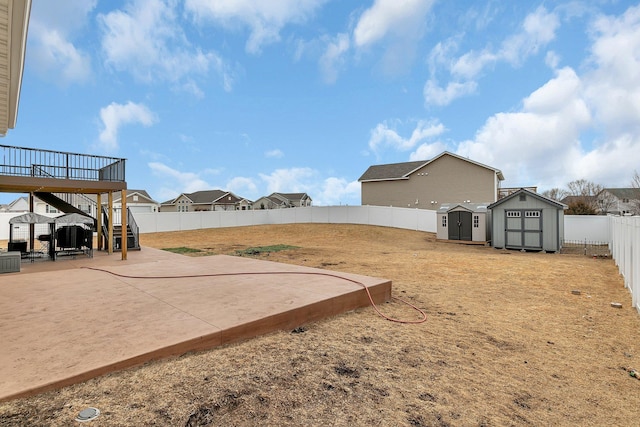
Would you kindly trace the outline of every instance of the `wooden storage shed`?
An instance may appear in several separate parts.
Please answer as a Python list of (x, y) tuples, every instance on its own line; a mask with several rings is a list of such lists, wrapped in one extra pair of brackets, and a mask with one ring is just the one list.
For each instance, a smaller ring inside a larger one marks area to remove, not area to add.
[(443, 204), (439, 209), (436, 216), (437, 224), (437, 239), (441, 240), (471, 242), (485, 243), (489, 240), (490, 234), (490, 214), (487, 203), (482, 204), (476, 203), (461, 203), (459, 204)]
[(564, 211), (568, 206), (523, 188), (487, 207), (491, 211), (492, 233), (492, 247), (501, 248), (538, 251), (559, 252), (562, 247), (562, 243), (564, 236)]

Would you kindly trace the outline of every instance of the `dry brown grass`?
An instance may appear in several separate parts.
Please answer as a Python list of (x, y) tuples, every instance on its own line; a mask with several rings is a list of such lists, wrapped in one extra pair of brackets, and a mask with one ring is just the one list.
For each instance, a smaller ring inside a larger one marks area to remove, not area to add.
[[(428, 312), (428, 322), (417, 325), (398, 324), (381, 319), (370, 307), (304, 326), (302, 330), (278, 332), (241, 343), (129, 369), (56, 391), (0, 404), (0, 425), (70, 426), (80, 410), (92, 405), (103, 412), (90, 426), (164, 425), (179, 426), (327, 425), (336, 426), (503, 426), (507, 425), (622, 426), (639, 425), (640, 382), (626, 372), (631, 368), (640, 369), (640, 318), (612, 260), (580, 256), (504, 251), (483, 247), (436, 243), (433, 234), (396, 229), (353, 225), (293, 225), (248, 227), (142, 235), (142, 245), (159, 248), (186, 246), (204, 251), (198, 254), (232, 254), (247, 247), (286, 244), (300, 248), (259, 256), (263, 259), (388, 278), (393, 280), (393, 293), (410, 301)], [(395, 301), (380, 308), (392, 316), (416, 319), (416, 313)], [(613, 301), (623, 303), (622, 310), (610, 307)]]

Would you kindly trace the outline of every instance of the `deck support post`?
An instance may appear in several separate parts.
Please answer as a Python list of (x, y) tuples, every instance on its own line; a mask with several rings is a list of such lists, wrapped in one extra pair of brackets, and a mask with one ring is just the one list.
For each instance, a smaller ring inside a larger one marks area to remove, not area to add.
[(126, 260), (127, 258), (128, 239), (127, 224), (127, 216), (126, 193), (127, 193), (126, 189), (122, 189), (121, 192), (121, 248), (122, 260)]
[(107, 243), (108, 253), (110, 256), (113, 252), (113, 224), (114, 220), (113, 201), (113, 193), (110, 191), (108, 194), (108, 239)]

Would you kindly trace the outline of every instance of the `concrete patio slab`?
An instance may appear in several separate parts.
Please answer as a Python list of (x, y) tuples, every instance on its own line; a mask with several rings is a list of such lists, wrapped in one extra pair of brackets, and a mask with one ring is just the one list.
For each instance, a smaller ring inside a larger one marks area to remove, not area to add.
[(194, 258), (148, 248), (138, 252), (129, 252), (126, 262), (118, 254), (95, 253), (93, 259), (82, 256), (50, 262), (22, 262), (20, 273), (0, 274), (0, 401), (25, 396), (83, 381), (96, 376), (156, 359), (207, 349), (282, 329), (288, 329), (371, 304), (363, 286), (367, 286), (376, 304), (391, 298), (391, 281), (383, 279), (225, 255)]

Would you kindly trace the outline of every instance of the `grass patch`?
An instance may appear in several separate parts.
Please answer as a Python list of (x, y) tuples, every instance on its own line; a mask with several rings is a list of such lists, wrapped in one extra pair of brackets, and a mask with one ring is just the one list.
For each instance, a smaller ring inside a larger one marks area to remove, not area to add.
[(200, 249), (197, 249), (185, 247), (178, 247), (174, 248), (165, 248), (161, 249), (163, 250), (179, 254), (186, 254), (202, 252)]
[(263, 246), (257, 247), (253, 247), (242, 250), (236, 250), (236, 255), (242, 256), (249, 255), (258, 255), (267, 253), (276, 252), (287, 250), (297, 249), (300, 247), (282, 244), (277, 245)]

